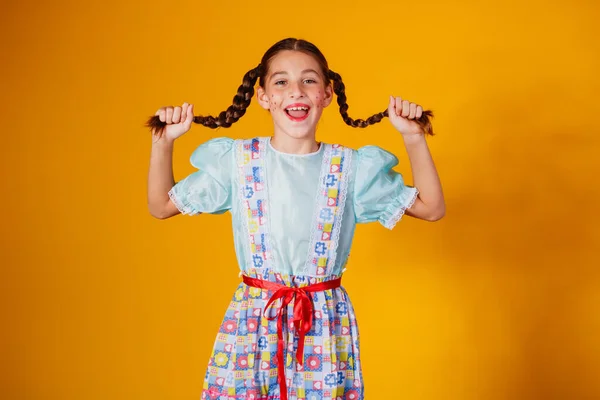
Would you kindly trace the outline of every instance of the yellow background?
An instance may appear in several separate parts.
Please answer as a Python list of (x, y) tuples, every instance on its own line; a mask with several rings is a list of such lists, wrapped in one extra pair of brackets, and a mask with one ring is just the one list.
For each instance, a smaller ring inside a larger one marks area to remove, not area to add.
[[(0, 15), (2, 91), (1, 102), (2, 226), (0, 310), (2, 314), (0, 398), (10, 400), (198, 399), (213, 340), (237, 282), (229, 214), (155, 220), (146, 208), (146, 183), (151, 139), (141, 124), (161, 106), (192, 101), (198, 114), (220, 112), (229, 105), (244, 73), (255, 66), (268, 46), (287, 36), (303, 37), (317, 44), (346, 82), (350, 116), (361, 119), (386, 108), (388, 94), (399, 95), (434, 111), (437, 136), (428, 140), (445, 188), (447, 217), (435, 224), (405, 218), (392, 233), (375, 224), (359, 226), (345, 282), (358, 314), (367, 399), (472, 400), (527, 399), (600, 399), (600, 277), (598, 257), (598, 181), (600, 61), (599, 7), (596, 1), (414, 1), (410, 2), (296, 1), (271, 2), (181, 1), (62, 1), (52, 2), (3, 2)], [(402, 160), (399, 168), (411, 182), (403, 141), (387, 121), (361, 131), (344, 125), (334, 106), (323, 115), (318, 134), (321, 140), (357, 147), (373, 143), (394, 152)], [(246, 116), (231, 129), (215, 131), (196, 126), (176, 143), (174, 163), (176, 181), (193, 172), (188, 156), (203, 140), (224, 135), (236, 138), (271, 134), (270, 116), (253, 101)]]

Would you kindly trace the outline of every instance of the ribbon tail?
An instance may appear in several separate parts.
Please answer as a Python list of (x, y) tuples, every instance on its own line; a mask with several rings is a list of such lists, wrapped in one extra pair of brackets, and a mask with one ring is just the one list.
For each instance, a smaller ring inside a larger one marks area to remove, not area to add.
[(287, 307), (294, 295), (293, 292), (286, 291), (287, 295), (282, 298), (282, 302), (278, 314), (277, 322), (278, 344), (277, 354), (278, 376), (278, 381), (280, 389), (280, 400), (287, 400), (287, 388), (285, 372), (285, 367), (286, 361), (284, 358), (284, 350), (285, 344), (283, 336), (283, 321), (284, 315), (287, 316)]
[(278, 380), (280, 388), (280, 396), (281, 400), (287, 400), (287, 389), (285, 373), (285, 362), (283, 358), (284, 343), (282, 335), (280, 333), (278, 343), (278, 355), (277, 353), (278, 358), (277, 362), (278, 366)]
[(301, 291), (294, 306), (294, 324), (296, 331), (298, 334), (298, 345), (296, 353), (296, 359), (299, 364), (303, 365), (304, 348), (305, 340), (305, 336), (310, 330), (312, 326), (313, 308), (312, 301), (308, 294), (303, 291)]

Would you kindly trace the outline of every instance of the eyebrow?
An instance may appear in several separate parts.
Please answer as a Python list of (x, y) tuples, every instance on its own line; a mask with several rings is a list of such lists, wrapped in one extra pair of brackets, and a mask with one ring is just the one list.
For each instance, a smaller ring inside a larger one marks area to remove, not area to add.
[[(271, 78), (277, 75), (285, 75), (289, 74), (285, 71), (277, 71), (270, 75)], [(311, 72), (316, 74), (318, 75), (320, 74), (316, 71), (312, 69), (306, 69), (302, 71), (301, 74), (309, 73)]]

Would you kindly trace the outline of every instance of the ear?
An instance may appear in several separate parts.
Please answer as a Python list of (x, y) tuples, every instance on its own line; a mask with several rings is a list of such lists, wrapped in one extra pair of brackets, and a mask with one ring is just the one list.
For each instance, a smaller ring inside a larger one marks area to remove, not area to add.
[(263, 88), (259, 86), (257, 89), (257, 99), (260, 106), (266, 110), (270, 110), (270, 105), (269, 98), (267, 94)]
[(323, 102), (323, 107), (326, 107), (332, 102), (333, 98), (333, 88), (331, 83), (325, 87)]

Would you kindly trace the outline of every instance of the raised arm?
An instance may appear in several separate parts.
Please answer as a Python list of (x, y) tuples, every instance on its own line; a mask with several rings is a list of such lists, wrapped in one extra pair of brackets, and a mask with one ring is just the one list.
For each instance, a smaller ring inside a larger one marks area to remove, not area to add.
[(445, 203), (440, 180), (431, 155), (424, 135), (410, 137), (403, 137), (411, 166), (413, 181), (413, 185), (418, 189), (419, 193), (417, 198), (412, 206), (405, 211), (407, 215), (429, 221), (436, 221), (442, 218), (445, 214)]
[(168, 124), (160, 131), (154, 130), (152, 133), (152, 144), (148, 180), (148, 207), (151, 215), (156, 218), (163, 219), (171, 217), (180, 213), (178, 209), (169, 197), (168, 192), (175, 184), (172, 165), (172, 159), (174, 143), (175, 139), (182, 135), (190, 129), (193, 117), (193, 105), (189, 105), (185, 102), (182, 107), (164, 107), (158, 110), (155, 115), (159, 116), (160, 120)]
[(174, 142), (168, 140), (163, 137), (152, 143), (148, 180), (148, 206), (151, 215), (156, 218), (163, 219), (171, 217), (180, 213), (178, 209), (170, 199), (168, 195), (169, 190), (175, 185), (172, 166), (172, 158)]
[(390, 97), (388, 112), (390, 120), (394, 126), (402, 135), (411, 165), (413, 184), (419, 191), (418, 197), (411, 208), (406, 210), (406, 214), (413, 217), (429, 221), (437, 221), (445, 215), (445, 203), (441, 183), (426, 141), (425, 135), (420, 126), (413, 120), (421, 118), (422, 107), (397, 97)]

